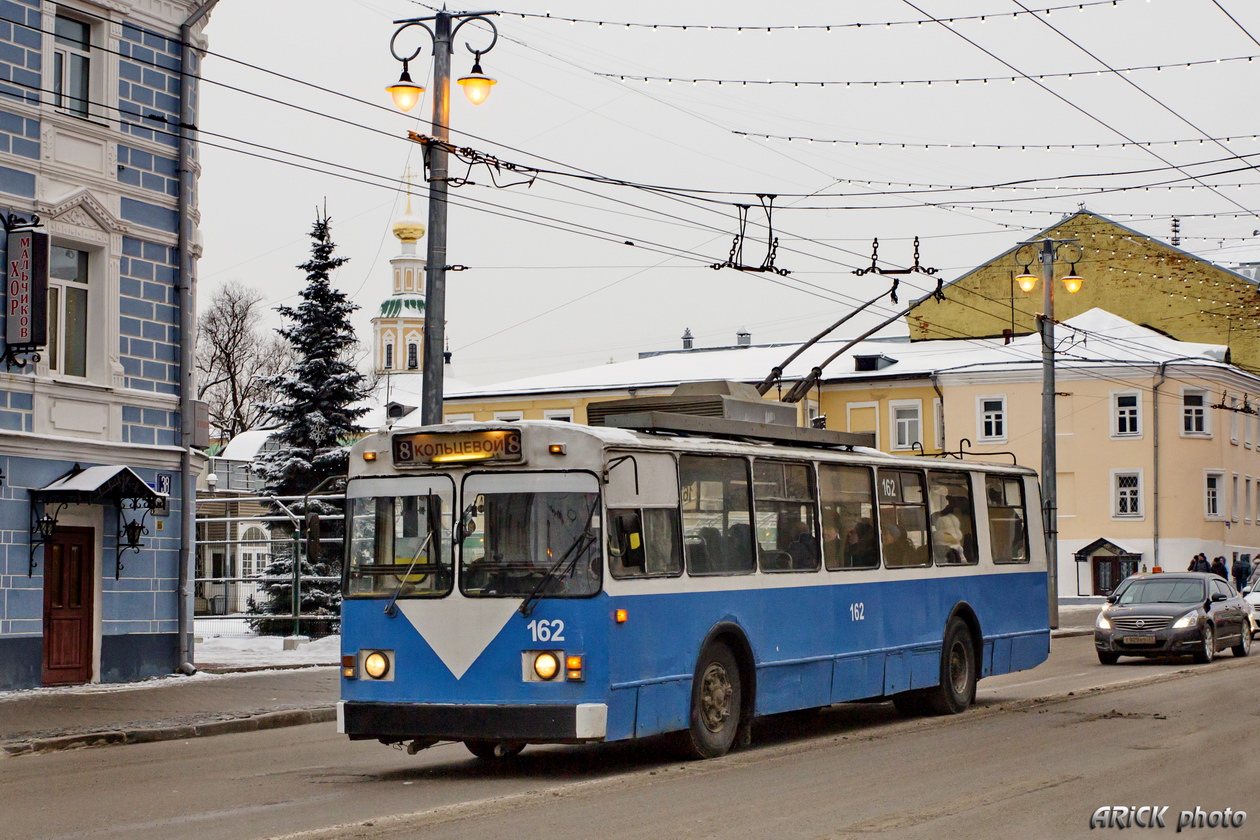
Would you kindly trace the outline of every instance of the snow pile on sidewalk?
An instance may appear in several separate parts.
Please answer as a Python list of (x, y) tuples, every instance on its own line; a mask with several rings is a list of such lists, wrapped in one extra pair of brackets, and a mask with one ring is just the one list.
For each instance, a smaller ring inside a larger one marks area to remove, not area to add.
[(283, 650), (284, 638), (275, 636), (237, 637), (202, 637), (195, 645), (195, 662), (199, 668), (255, 668), (287, 666), (335, 665), (340, 661), (340, 635), (333, 635), (321, 639), (302, 643), (294, 650)]

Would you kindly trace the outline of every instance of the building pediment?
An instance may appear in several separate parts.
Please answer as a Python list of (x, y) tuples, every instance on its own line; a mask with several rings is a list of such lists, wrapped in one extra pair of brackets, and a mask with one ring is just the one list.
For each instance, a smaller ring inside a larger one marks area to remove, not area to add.
[(39, 211), (48, 220), (80, 228), (95, 229), (111, 234), (127, 233), (128, 225), (117, 218), (100, 200), (96, 198), (86, 189), (79, 189), (62, 200), (42, 206)]

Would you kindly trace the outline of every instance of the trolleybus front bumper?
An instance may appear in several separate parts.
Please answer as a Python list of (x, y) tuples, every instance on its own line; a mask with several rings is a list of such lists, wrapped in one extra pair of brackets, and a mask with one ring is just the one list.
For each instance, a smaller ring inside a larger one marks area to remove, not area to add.
[(509, 740), (546, 743), (571, 743), (604, 740), (607, 729), (607, 704), (585, 703), (573, 705), (467, 705), (388, 703), (341, 701), (337, 707), (338, 732), (354, 740), (379, 739), (392, 741), (431, 738), (442, 740)]

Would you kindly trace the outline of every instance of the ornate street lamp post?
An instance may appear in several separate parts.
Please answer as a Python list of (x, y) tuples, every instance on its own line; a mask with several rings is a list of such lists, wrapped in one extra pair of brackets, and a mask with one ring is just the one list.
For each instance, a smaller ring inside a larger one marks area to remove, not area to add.
[(1043, 496), (1043, 517), (1048, 565), (1048, 588), (1050, 628), (1058, 628), (1058, 551), (1057, 528), (1057, 450), (1055, 405), (1056, 387), (1054, 348), (1054, 324), (1053, 265), (1056, 259), (1070, 263), (1069, 274), (1062, 278), (1068, 293), (1076, 293), (1084, 282), (1076, 273), (1075, 267), (1084, 254), (1076, 239), (1045, 239), (1022, 242), (1015, 258), (1023, 268), (1016, 281), (1024, 292), (1033, 292), (1038, 278), (1029, 271), (1033, 259), (1039, 259), (1042, 266), (1043, 294), (1043, 312), (1037, 315), (1042, 341), (1043, 393), (1042, 408), (1042, 452), (1041, 481)]
[(497, 12), (448, 12), (443, 10), (430, 17), (395, 21), (399, 26), (390, 40), (391, 54), (404, 65), (399, 81), (387, 88), (398, 108), (406, 112), (416, 105), (425, 89), (411, 79), (408, 66), (421, 52), (421, 45), (409, 53), (399, 53), (397, 46), (400, 35), (414, 28), (420, 28), (430, 36), (433, 49), (433, 97), (431, 136), (437, 141), (428, 147), (429, 214), (425, 293), (425, 317), (423, 343), (421, 422), (425, 425), (440, 423), (442, 419), (445, 309), (445, 275), (447, 268), (447, 142), (449, 121), (450, 63), (454, 36), (466, 24), (479, 21), (489, 27), (492, 37), (489, 45), (480, 50), (465, 44), (475, 58), (471, 73), (457, 80), (471, 103), (483, 103), (496, 81), (483, 73), (479, 59), (497, 44), (497, 29), (488, 16)]

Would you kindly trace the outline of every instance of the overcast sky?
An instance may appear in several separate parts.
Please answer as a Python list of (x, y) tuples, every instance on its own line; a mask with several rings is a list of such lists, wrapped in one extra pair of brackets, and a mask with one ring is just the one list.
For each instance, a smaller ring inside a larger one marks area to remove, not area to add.
[[(950, 280), (1082, 205), (1145, 232), (1168, 239), (1171, 214), (1180, 214), (1184, 248), (1239, 257), (1260, 254), (1252, 235), (1260, 226), (1260, 178), (1249, 167), (1259, 158), (1260, 3), (1233, 0), (1084, 0), (1083, 7), (1004, 0), (865, 0), (858, 2), (556, 2), (495, 5), (499, 42), (481, 64), (499, 83), (481, 107), (452, 94), (452, 141), (515, 164), (546, 170), (537, 177), (451, 163), (451, 174), (473, 182), (451, 191), (449, 262), (471, 270), (448, 274), (447, 335), (455, 360), (447, 375), (478, 384), (632, 358), (640, 351), (677, 347), (686, 327), (700, 346), (729, 345), (742, 327), (759, 343), (801, 341), (888, 286), (884, 279), (850, 273), (870, 263), (871, 238), (879, 236), (881, 265), (903, 267), (913, 262), (911, 238), (921, 236), (920, 261)], [(402, 210), (401, 175), (422, 170), (420, 147), (406, 139), (408, 130), (429, 132), (429, 96), (408, 116), (394, 111), (384, 90), (400, 73), (388, 50), (396, 19), (432, 14), (425, 6), (404, 0), (221, 0), (210, 19), (199, 125), (202, 135), (200, 299), (230, 279), (260, 288), (271, 306), (295, 300), (316, 208), (327, 205), (340, 254), (350, 258), (335, 280), (362, 308), (355, 320), (362, 339), (370, 339), (369, 319), (390, 289), (389, 259), (399, 251), (389, 226)], [(775, 194), (778, 275), (710, 269), (730, 254), (738, 203), (752, 204), (742, 262), (759, 266), (766, 255), (764, 219), (756, 194)], [(451, 72), (462, 76), (488, 35), (470, 25), (460, 32)], [(411, 72), (418, 81), (432, 73), (427, 35), (413, 29), (406, 46), (425, 45)], [(1045, 144), (1101, 144), (1103, 148), (1045, 150)], [(592, 174), (631, 183), (624, 187), (577, 178)], [(1069, 74), (1036, 82), (1011, 76)], [(427, 216), (421, 183), (414, 206)], [(973, 189), (1018, 180), (1018, 188)]]

